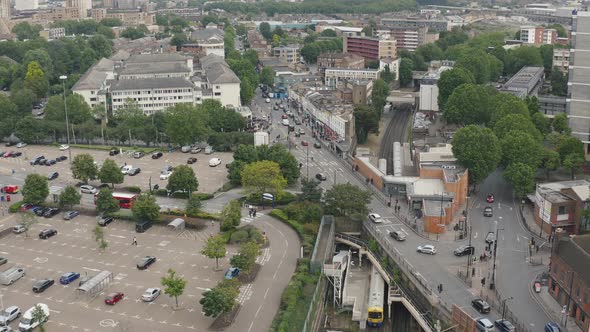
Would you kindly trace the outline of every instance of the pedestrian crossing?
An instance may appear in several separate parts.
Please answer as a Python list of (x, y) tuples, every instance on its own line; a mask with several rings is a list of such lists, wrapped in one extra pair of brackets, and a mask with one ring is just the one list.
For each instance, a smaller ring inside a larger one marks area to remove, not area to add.
[(251, 223), (252, 222), (258, 217), (260, 216), (264, 216), (264, 214), (259, 212), (257, 212), (256, 215), (257, 217), (249, 217), (251, 216), (241, 218), (241, 222), (247, 223)]

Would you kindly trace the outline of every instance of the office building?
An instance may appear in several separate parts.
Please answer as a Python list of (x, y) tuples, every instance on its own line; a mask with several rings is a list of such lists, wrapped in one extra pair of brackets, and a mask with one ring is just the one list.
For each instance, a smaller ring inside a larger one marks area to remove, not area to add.
[(151, 79), (123, 80), (118, 80), (111, 83), (110, 88), (113, 111), (126, 107), (129, 101), (136, 103), (139, 108), (147, 115), (149, 115), (183, 103), (194, 105), (194, 86), (190, 81), (183, 78), (153, 78)]
[(88, 15), (88, 11), (93, 8), (92, 7), (92, 0), (67, 0), (66, 3), (66, 8), (78, 8), (79, 12), (79, 17), (82, 18), (86, 18)]
[(11, 16), (11, 0), (0, 0), (0, 18), (10, 18)]
[(390, 38), (380, 38), (379, 41), (379, 59), (386, 58), (396, 58), (397, 56), (396, 40), (392, 37), (388, 37)]
[(155, 24), (155, 15), (142, 10), (136, 9), (123, 10), (102, 8), (90, 9), (90, 17), (94, 20), (98, 22), (106, 18), (118, 19), (122, 22), (124, 26), (134, 27), (142, 24), (148, 26)]
[(513, 94), (519, 98), (523, 99), (529, 96), (537, 96), (538, 92), (542, 86), (544, 79), (544, 67), (531, 67), (525, 66), (507, 81), (499, 91)]
[(444, 19), (435, 20), (437, 19), (417, 18), (397, 18), (384, 18), (381, 20), (381, 24), (392, 28), (415, 29), (426, 27), (430, 31), (435, 31), (440, 32), (449, 30), (449, 22)]
[(19, 0), (15, 2), (15, 9), (18, 11), (32, 10), (36, 10), (39, 9), (39, 0)]
[(278, 57), (283, 59), (288, 63), (297, 63), (299, 62), (301, 57), (300, 54), (300, 49), (298, 45), (289, 45), (285, 46), (274, 47), (272, 53), (274, 57)]
[(554, 48), (553, 50), (553, 54), (552, 67), (556, 67), (559, 70), (563, 72), (567, 73), (569, 69), (570, 57), (570, 50), (568, 49), (558, 48)]

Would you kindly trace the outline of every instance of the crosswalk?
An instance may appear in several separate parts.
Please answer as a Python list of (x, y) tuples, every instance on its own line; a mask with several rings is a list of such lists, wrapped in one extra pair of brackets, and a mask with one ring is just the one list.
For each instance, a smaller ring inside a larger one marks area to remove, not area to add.
[(249, 223), (254, 222), (256, 218), (260, 216), (264, 216), (264, 214), (259, 212), (256, 213), (257, 217), (242, 217), (241, 220), (240, 218), (241, 222)]

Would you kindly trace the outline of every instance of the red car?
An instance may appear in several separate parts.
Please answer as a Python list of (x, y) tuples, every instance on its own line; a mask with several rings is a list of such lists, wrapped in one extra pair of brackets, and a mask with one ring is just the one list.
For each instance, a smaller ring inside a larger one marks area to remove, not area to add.
[(492, 193), (490, 193), (487, 195), (486, 202), (491, 203), (493, 203), (495, 201), (494, 194)]
[(19, 187), (16, 185), (7, 185), (0, 188), (0, 192), (8, 194), (15, 194), (19, 192)]
[(115, 304), (124, 298), (124, 294), (121, 292), (117, 292), (109, 294), (108, 294), (105, 299), (105, 304), (109, 305), (113, 305)]
[(282, 119), (288, 119), (288, 116), (285, 114), (283, 114), (282, 117)]
[(14, 157), (15, 153), (14, 151), (9, 151), (11, 152), (7, 152), (2, 156), (5, 158)]
[(310, 144), (306, 141), (303, 141), (301, 142), (302, 146), (307, 146)]

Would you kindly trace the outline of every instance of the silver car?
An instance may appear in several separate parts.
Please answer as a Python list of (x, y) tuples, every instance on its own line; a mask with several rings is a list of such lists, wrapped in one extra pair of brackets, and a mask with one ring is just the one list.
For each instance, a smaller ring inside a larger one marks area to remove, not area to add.
[(142, 296), (142, 300), (145, 302), (149, 302), (153, 301), (160, 295), (161, 291), (161, 289), (159, 288), (148, 288), (144, 293)]
[(11, 306), (0, 312), (0, 326), (6, 326), (11, 322), (18, 318), (21, 314), (20, 308), (16, 306)]
[(437, 250), (436, 249), (433, 245), (425, 245), (417, 247), (417, 252), (422, 253), (433, 255), (436, 254)]

